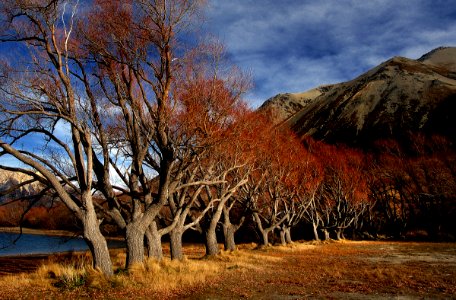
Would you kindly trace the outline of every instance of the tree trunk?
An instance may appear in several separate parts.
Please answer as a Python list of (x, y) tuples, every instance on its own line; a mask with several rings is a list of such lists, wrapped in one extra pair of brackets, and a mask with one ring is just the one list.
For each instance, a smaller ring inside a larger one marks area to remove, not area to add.
[(312, 224), (314, 236), (314, 238), (316, 241), (320, 241), (317, 229), (318, 227), (316, 223), (314, 221)]
[(174, 260), (181, 260), (184, 258), (183, 253), (182, 240), (183, 232), (182, 228), (178, 224), (170, 233), (170, 249), (171, 259)]
[(161, 236), (158, 231), (157, 226), (155, 220), (149, 227), (146, 231), (145, 235), (147, 244), (147, 253), (149, 258), (154, 258), (160, 261), (163, 257), (163, 253), (161, 240)]
[(219, 249), (217, 241), (216, 230), (217, 225), (219, 221), (221, 218), (226, 201), (230, 198), (226, 197), (218, 203), (216, 211), (213, 214), (210, 220), (209, 226), (206, 230), (206, 234), (205, 236), (206, 240), (205, 245), (206, 243), (206, 256), (215, 256), (219, 254)]
[(293, 243), (291, 236), (291, 229), (290, 227), (286, 227), (285, 232), (285, 239), (287, 244)]
[(92, 255), (93, 263), (93, 267), (99, 270), (107, 276), (113, 276), (113, 271), (112, 264), (107, 243), (105, 237), (101, 233), (98, 220), (94, 211), (89, 211), (84, 217), (82, 221), (84, 230), (83, 235), (84, 239), (88, 245)]
[(213, 229), (213, 226), (209, 226), (209, 227), (206, 232), (205, 239), (206, 252), (206, 256), (215, 256), (219, 254), (219, 248), (218, 246), (216, 233), (215, 226)]
[(234, 234), (235, 236), (236, 227), (230, 223), (226, 224), (223, 224), (224, 240), (224, 247), (225, 251), (232, 251), (236, 250), (236, 246), (235, 239)]
[(336, 231), (336, 239), (339, 240), (340, 240), (344, 239), (343, 230), (342, 228), (337, 228)]
[(279, 232), (280, 234), (281, 245), (286, 246), (287, 242), (286, 244), (285, 233), (285, 229), (283, 228), (281, 228)]
[(144, 240), (145, 232), (138, 223), (132, 222), (127, 225), (126, 230), (127, 257), (127, 268), (131, 268), (134, 264), (140, 264), (144, 263)]
[(245, 220), (245, 216), (242, 216), (237, 225), (233, 225), (230, 220), (230, 209), (229, 209), (225, 206), (223, 209), (223, 217), (224, 215), (223, 221), (224, 245), (225, 252), (226, 251), (235, 251), (236, 249), (235, 234), (240, 227), (241, 227)]
[(254, 212), (253, 215), (254, 220), (256, 224), (258, 231), (261, 233), (262, 237), (262, 246), (267, 246), (269, 245), (269, 241), (268, 236), (270, 230), (266, 229), (266, 230), (263, 228), (262, 223), (260, 217), (258, 213)]
[(269, 231), (267, 230), (263, 230), (262, 232), (261, 230), (262, 238), (262, 245), (264, 246), (268, 246), (269, 244), (269, 238), (268, 240)]
[(329, 232), (327, 229), (322, 229), (322, 230), (324, 234), (324, 240), (329, 240), (330, 239)]

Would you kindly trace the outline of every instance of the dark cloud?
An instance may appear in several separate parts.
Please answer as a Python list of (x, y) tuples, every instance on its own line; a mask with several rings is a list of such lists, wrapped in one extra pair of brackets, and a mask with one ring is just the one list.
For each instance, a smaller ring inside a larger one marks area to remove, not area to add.
[(249, 0), (213, 0), (208, 10), (207, 28), (225, 42), (230, 55), (235, 62), (252, 73), (255, 81), (255, 87), (249, 95), (252, 106), (257, 106), (267, 98), (281, 92), (297, 92), (312, 88), (318, 85), (348, 80), (389, 58), (398, 55), (416, 58), (440, 45), (456, 45), (456, 6), (453, 1), (383, 0), (360, 1), (356, 0), (289, 1)]

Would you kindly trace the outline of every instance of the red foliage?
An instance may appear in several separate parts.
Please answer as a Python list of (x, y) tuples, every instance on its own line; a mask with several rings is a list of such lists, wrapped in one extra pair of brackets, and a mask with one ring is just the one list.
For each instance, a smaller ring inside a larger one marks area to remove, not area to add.
[(428, 230), (432, 234), (440, 234), (440, 230), (450, 230), (452, 219), (456, 212), (455, 208), (456, 190), (456, 156), (450, 141), (445, 138), (438, 136), (427, 137), (423, 135), (415, 135), (410, 139), (415, 142), (407, 150), (390, 141), (381, 141), (382, 151), (377, 157), (377, 162), (373, 171), (374, 179), (371, 186), (373, 196), (377, 202), (378, 218), (376, 223), (381, 224), (383, 230), (401, 237), (407, 230), (423, 229)]
[(15, 227), (22, 226), (30, 228), (45, 229), (53, 230), (58, 229), (65, 230), (77, 228), (77, 223), (76, 219), (66, 207), (63, 203), (56, 203), (50, 208), (42, 204), (38, 204), (27, 210), (30, 202), (24, 201), (16, 201), (0, 207), (0, 226), (11, 227)]

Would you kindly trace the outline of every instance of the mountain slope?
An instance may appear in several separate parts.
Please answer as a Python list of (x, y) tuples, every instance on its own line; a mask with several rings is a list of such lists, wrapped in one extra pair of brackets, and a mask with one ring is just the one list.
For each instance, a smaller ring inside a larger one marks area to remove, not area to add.
[(286, 122), (300, 136), (309, 135), (328, 142), (336, 143), (340, 142), (355, 145), (366, 145), (379, 139), (402, 139), (411, 132), (421, 132), (444, 135), (456, 140), (456, 81), (456, 48), (438, 48), (416, 60), (399, 57), (392, 58), (353, 80), (331, 86), (296, 113), (291, 116)]
[(14, 172), (10, 171), (0, 170), (0, 204), (5, 200), (10, 199), (16, 199), (36, 192), (39, 188), (38, 184), (36, 183), (31, 184), (27, 184), (14, 191), (10, 193), (6, 196), (2, 196), (1, 193), (20, 183), (22, 183), (32, 179), (32, 177), (18, 172)]
[(274, 119), (274, 123), (280, 123), (286, 120), (290, 117), (294, 115), (301, 110), (315, 99), (326, 92), (331, 88), (331, 85), (325, 85), (300, 93), (291, 93), (279, 94), (267, 100), (260, 106), (259, 111), (266, 111), (270, 113)]

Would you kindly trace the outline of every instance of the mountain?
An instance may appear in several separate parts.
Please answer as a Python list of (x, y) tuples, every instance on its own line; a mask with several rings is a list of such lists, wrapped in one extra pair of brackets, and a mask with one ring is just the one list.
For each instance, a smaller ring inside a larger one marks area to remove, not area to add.
[(260, 106), (259, 111), (266, 111), (271, 114), (273, 118), (275, 123), (281, 123), (301, 110), (308, 104), (312, 102), (313, 100), (327, 91), (331, 88), (331, 85), (325, 85), (300, 93), (291, 93), (279, 94), (267, 100)]
[(6, 196), (2, 196), (1, 193), (18, 184), (27, 181), (31, 179), (32, 177), (19, 172), (14, 172), (10, 171), (0, 170), (0, 203), (6, 200), (11, 199), (15, 199), (35, 193), (39, 188), (37, 183), (27, 184), (21, 187), (17, 190), (11, 193)]
[(354, 79), (350, 81), (332, 85), (322, 90), (317, 89), (321, 93), (314, 98), (308, 97), (300, 110), (293, 113), (290, 108), (297, 107), (292, 97), (288, 100), (280, 95), (268, 100), (262, 107), (269, 106), (289, 117), (284, 121), (300, 136), (310, 135), (315, 138), (332, 143), (345, 143), (353, 145), (368, 145), (379, 139), (401, 139), (413, 132), (418, 132), (448, 136), (452, 141), (456, 140), (456, 48), (450, 47), (440, 47), (415, 60), (402, 57), (394, 57)]

